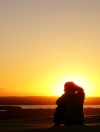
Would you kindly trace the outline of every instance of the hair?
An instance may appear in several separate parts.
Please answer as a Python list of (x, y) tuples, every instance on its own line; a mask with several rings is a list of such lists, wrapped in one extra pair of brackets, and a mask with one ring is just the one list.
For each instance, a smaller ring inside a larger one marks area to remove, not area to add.
[(85, 99), (85, 93), (83, 88), (79, 86), (78, 86), (76, 90), (78, 91), (76, 91), (79, 96), (80, 94), (81, 98)]
[(76, 84), (74, 82), (70, 81), (68, 83), (67, 81), (64, 85), (64, 90), (65, 92), (70, 91), (74, 91), (75, 90)]

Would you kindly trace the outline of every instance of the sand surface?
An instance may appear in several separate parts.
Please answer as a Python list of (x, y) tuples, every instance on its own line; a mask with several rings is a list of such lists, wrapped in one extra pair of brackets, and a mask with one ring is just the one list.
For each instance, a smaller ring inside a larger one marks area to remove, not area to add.
[(0, 120), (0, 132), (43, 132), (41, 131), (46, 132), (57, 132), (55, 131), (60, 132), (60, 131), (63, 132), (68, 131), (73, 132), (71, 131), (88, 132), (99, 132), (100, 130), (100, 115), (85, 115), (85, 125), (83, 126), (65, 126), (61, 125), (61, 127), (53, 127), (53, 117), (43, 117), (39, 118), (27, 119), (20, 119), (4, 120)]

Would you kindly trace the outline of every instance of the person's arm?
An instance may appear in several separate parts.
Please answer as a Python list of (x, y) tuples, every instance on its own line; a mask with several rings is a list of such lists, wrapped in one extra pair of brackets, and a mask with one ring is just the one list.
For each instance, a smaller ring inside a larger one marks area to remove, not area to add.
[(64, 104), (65, 100), (64, 97), (65, 99), (64, 95), (64, 93), (62, 96), (57, 99), (56, 104), (59, 105)]

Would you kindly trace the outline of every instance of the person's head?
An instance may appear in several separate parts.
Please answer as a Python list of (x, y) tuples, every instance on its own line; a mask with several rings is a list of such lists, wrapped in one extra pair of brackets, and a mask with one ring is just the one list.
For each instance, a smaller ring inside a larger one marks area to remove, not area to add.
[(76, 84), (74, 82), (70, 81), (68, 83), (67, 81), (64, 85), (64, 92), (67, 93), (69, 91), (75, 92), (76, 91), (75, 87), (76, 89)]

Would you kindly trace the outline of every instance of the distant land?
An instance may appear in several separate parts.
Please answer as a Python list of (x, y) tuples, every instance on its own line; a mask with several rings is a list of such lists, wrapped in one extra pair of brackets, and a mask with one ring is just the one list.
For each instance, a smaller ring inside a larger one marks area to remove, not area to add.
[[(23, 97), (13, 96), (10, 96), (6, 97), (0, 97), (0, 105), (55, 105), (56, 99), (59, 97), (49, 96), (23, 96), (25, 97), (21, 96)], [(84, 104), (87, 105), (100, 105), (100, 97), (86, 97), (85, 102)]]

